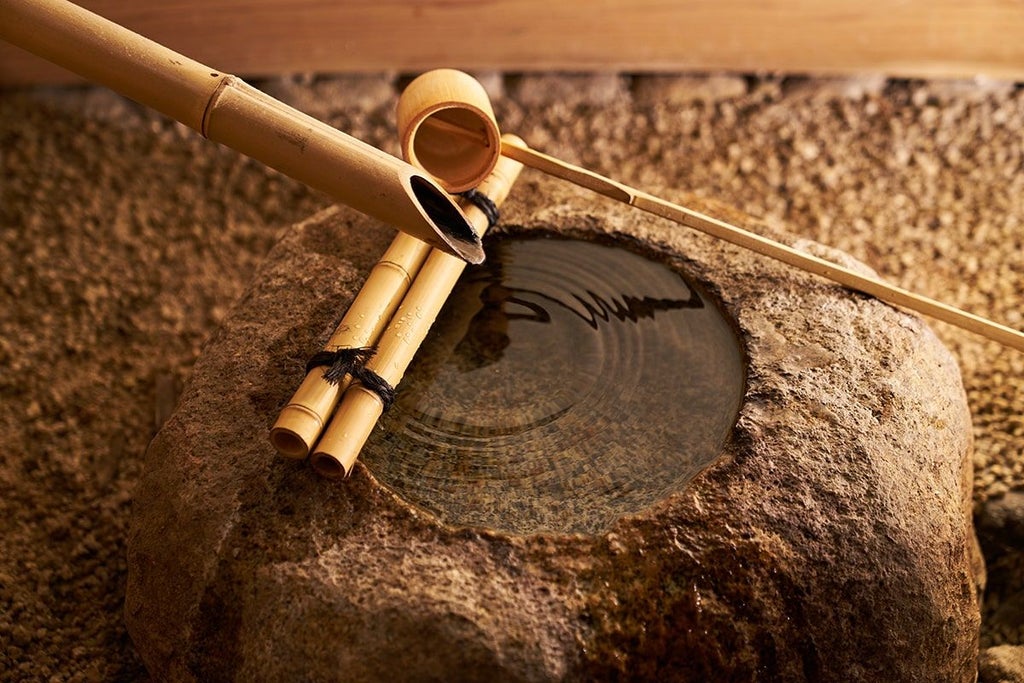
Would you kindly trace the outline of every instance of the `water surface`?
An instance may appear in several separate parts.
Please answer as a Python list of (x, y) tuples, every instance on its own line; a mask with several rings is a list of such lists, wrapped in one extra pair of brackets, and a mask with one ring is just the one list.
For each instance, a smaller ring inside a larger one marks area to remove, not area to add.
[(640, 511), (681, 487), (717, 456), (736, 418), (744, 387), (743, 357), (732, 327), (710, 297), (684, 275), (626, 249), (573, 239), (506, 237), (488, 242), (486, 264), (468, 267), (398, 389), (398, 398), (360, 456), (377, 478), (405, 498), (450, 523), (524, 533), (543, 531), (598, 533), (627, 513)]

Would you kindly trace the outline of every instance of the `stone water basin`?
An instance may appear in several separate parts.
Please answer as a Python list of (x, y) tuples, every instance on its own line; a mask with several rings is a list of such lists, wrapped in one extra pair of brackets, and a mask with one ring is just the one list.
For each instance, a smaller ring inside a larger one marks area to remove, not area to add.
[(467, 270), (403, 380), (399, 397), (360, 457), (377, 480), (446, 523), (523, 534), (539, 532), (599, 533), (627, 514), (638, 512), (677, 491), (719, 455), (736, 419), (744, 387), (744, 363), (738, 337), (708, 292), (667, 265), (619, 246), (551, 235), (507, 236), (487, 241), (488, 262)]
[[(303, 375), (303, 363), (323, 343), (393, 232), (343, 208), (332, 208), (286, 231), (202, 355), (176, 412), (153, 442), (136, 496), (130, 537), (126, 619), (138, 652), (158, 680), (483, 680), (539, 681), (642, 680), (974, 681), (982, 571), (970, 519), (971, 429), (958, 367), (924, 322), (915, 316), (679, 227), (550, 183), (530, 181), (507, 204), (500, 231), (545, 252), (567, 238), (626, 252), (658, 271), (647, 287), (625, 274), (639, 264), (580, 275), (561, 257), (543, 271), (566, 279), (550, 290), (510, 272), (516, 248), (464, 282), (471, 305), (451, 310), (350, 479), (335, 483), (275, 454), (265, 433)], [(735, 211), (677, 194), (688, 206), (762, 232), (770, 229)], [(791, 244), (863, 269), (847, 255), (778, 234)], [(651, 304), (617, 318), (628, 297)]]

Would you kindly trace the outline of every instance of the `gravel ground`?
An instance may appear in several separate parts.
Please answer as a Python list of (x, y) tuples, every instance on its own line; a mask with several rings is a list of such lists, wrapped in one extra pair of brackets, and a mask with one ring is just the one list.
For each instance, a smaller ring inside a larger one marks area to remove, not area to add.
[[(145, 446), (171, 410), (200, 350), (281, 230), (327, 204), (325, 198), (102, 89), (80, 87), (0, 91), (0, 284), (0, 439), (7, 444), (0, 465), (0, 676), (5, 680), (140, 680), (146, 676), (124, 630), (125, 536)], [(1021, 329), (1024, 292), (1024, 89), (1011, 84), (718, 76), (506, 76), (484, 75), (503, 129), (521, 134), (531, 145), (644, 188), (680, 187), (727, 202), (805, 236), (845, 249), (893, 282)], [(1024, 356), (937, 322), (936, 331), (959, 358), (974, 420), (976, 442), (974, 496), (978, 517), (1024, 488)], [(397, 151), (392, 113), (401, 76), (377, 75), (362, 77), (305, 77), (258, 84), (300, 108), (392, 153)], [(991, 541), (986, 546), (990, 576), (981, 644), (1024, 644), (1024, 547)]]

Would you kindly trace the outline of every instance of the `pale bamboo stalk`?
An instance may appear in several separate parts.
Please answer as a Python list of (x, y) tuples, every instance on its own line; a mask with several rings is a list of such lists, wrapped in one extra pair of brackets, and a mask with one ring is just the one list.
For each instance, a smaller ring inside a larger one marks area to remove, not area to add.
[[(375, 345), (382, 332), (391, 319), (431, 250), (430, 245), (400, 232), (373, 268), (324, 348), (327, 352), (349, 348), (363, 348)], [(279, 416), (269, 434), (270, 441), (282, 456), (298, 460), (305, 459), (336, 407), (341, 395), (351, 380), (349, 376), (334, 384), (324, 378), (325, 367), (311, 369)]]
[(503, 138), (502, 154), (519, 161), (525, 165), (584, 187), (600, 194), (723, 240), (825, 278), (849, 288), (964, 329), (1019, 351), (1024, 351), (1024, 333), (944, 303), (862, 274), (845, 267), (660, 198)]
[(234, 76), (216, 71), (65, 0), (3, 0), (0, 4), (0, 37), (175, 119), (216, 141), (242, 152), (366, 214), (390, 224), (434, 246), (474, 263), (484, 258), (479, 237), (457, 205), (443, 190), (411, 165), (343, 133), (268, 96)]
[[(488, 96), (481, 83), (468, 74), (452, 69), (436, 69), (421, 74), (406, 87), (399, 100), (396, 115), (403, 156), (407, 161), (430, 174), (448, 192), (459, 193), (478, 186), (492, 171), (500, 154), (500, 136), (496, 119)], [(453, 136), (448, 133), (453, 127), (461, 132), (462, 136)]]
[[(392, 386), (397, 386), (464, 269), (466, 263), (434, 249), (428, 257), (391, 322), (380, 338), (376, 354), (366, 365), (367, 369), (376, 373)], [(383, 411), (383, 403), (376, 393), (355, 382), (347, 388), (335, 413), (311, 456), (311, 464), (318, 473), (330, 478), (344, 478), (350, 474), (358, 455)], [(498, 206), (503, 202), (522, 169), (522, 164), (503, 156), (478, 189)], [(463, 207), (467, 215), (481, 233), (488, 228), (488, 218), (476, 207), (470, 204)], [(503, 137), (522, 144), (521, 140), (507, 135)]]

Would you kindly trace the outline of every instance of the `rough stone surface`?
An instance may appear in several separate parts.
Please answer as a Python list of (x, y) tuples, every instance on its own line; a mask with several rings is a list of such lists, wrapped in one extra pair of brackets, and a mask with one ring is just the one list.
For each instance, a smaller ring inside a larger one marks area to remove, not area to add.
[[(448, 528), (389, 493), (362, 467), (344, 484), (318, 479), (308, 467), (278, 458), (266, 440), (267, 429), (301, 378), (303, 360), (320, 347), (392, 232), (342, 209), (329, 209), (286, 232), (198, 361), (178, 408), (151, 445), (135, 500), (130, 536), (126, 620), (139, 653), (157, 680), (612, 680), (974, 681), (977, 672), (980, 563), (970, 519), (971, 428), (957, 364), (921, 319), (727, 245), (528, 175), (505, 212), (504, 229), (614, 235), (625, 245), (688, 271), (714, 291), (735, 321), (749, 357), (746, 400), (720, 460), (671, 497), (600, 535), (510, 536), (482, 529)], [(768, 232), (743, 215), (680, 195), (690, 206)], [(803, 241), (799, 245), (861, 268), (843, 254)]]

